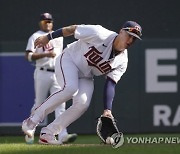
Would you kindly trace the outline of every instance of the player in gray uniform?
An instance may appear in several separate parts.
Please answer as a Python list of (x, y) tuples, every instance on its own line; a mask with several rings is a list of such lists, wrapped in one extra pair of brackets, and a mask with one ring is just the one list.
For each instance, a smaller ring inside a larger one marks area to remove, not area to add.
[(39, 48), (45, 46), (49, 41), (62, 36), (66, 37), (72, 35), (78, 40), (70, 44), (66, 47), (61, 55), (57, 59), (55, 68), (56, 72), (57, 80), (63, 89), (55, 93), (48, 98), (40, 107), (36, 109), (33, 115), (27, 119), (23, 121), (22, 125), (22, 129), (26, 135), (33, 136), (33, 130), (44, 117), (56, 109), (56, 107), (65, 101), (73, 98), (73, 105), (69, 108), (62, 114), (46, 127), (42, 128), (39, 140), (40, 143), (45, 144), (56, 144), (59, 142), (53, 137), (60, 132), (66, 127), (79, 118), (87, 109), (90, 103), (94, 88), (93, 78), (94, 74), (95, 76), (106, 75), (106, 82), (104, 88), (104, 108), (103, 115), (106, 116), (113, 117), (111, 110), (112, 110), (112, 104), (115, 93), (115, 87), (121, 77), (125, 72), (127, 68), (128, 60), (128, 56), (127, 49), (134, 43), (137, 38), (141, 40), (142, 30), (140, 25), (133, 21), (126, 21), (118, 33), (109, 30), (99, 25), (73, 25), (66, 27), (61, 28), (47, 35), (38, 38), (35, 42), (35, 46)]
[[(62, 52), (63, 48), (63, 37), (60, 37), (50, 41), (43, 47), (39, 48), (35, 48), (34, 46), (34, 42), (37, 38), (41, 36), (46, 35), (50, 32), (52, 32), (53, 24), (53, 19), (51, 14), (47, 13), (44, 13), (40, 15), (40, 19), (39, 24), (40, 30), (37, 31), (29, 38), (26, 49), (26, 54), (25, 56), (27, 60), (31, 62), (35, 60), (35, 65), (36, 67), (34, 73), (34, 78), (35, 98), (35, 102), (31, 110), (31, 114), (33, 114), (34, 110), (41, 105), (49, 95), (60, 90), (61, 89), (56, 79), (54, 67), (55, 67), (55, 61), (59, 54)], [(68, 135), (66, 127), (58, 136), (59, 140), (59, 141), (66, 142), (75, 140), (77, 136), (77, 134), (69, 134)], [(65, 103), (62, 103), (56, 108), (55, 113), (55, 117), (57, 117), (62, 114), (65, 110)], [(32, 136), (32, 141), (34, 138), (34, 136)]]

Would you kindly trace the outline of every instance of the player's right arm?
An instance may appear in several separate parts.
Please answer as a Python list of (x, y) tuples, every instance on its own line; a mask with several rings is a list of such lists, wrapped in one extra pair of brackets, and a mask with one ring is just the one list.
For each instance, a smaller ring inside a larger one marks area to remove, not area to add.
[(50, 33), (47, 35), (42, 36), (37, 38), (34, 43), (35, 48), (38, 47), (38, 48), (41, 47), (45, 46), (51, 39), (54, 39), (60, 37), (64, 36), (62, 37), (67, 37), (73, 35), (74, 35), (75, 31), (77, 26), (76, 25), (72, 25), (70, 26), (64, 27), (57, 30), (51, 33)]
[(55, 52), (53, 52), (53, 50), (49, 52), (45, 53), (46, 52), (42, 53), (36, 53), (29, 50), (26, 50), (25, 57), (28, 61), (34, 61), (45, 57), (49, 57), (50, 58), (51, 57), (52, 58), (56, 56)]
[[(34, 42), (37, 37), (35, 32), (28, 40), (28, 42), (26, 48), (25, 57), (28, 61), (32, 62), (30, 61), (33, 61), (46, 57), (52, 58), (56, 56), (55, 52), (54, 52), (52, 47), (51, 49), (50, 47), (49, 52), (36, 52), (37, 48), (34, 47)], [(43, 48), (42, 49), (43, 51)]]

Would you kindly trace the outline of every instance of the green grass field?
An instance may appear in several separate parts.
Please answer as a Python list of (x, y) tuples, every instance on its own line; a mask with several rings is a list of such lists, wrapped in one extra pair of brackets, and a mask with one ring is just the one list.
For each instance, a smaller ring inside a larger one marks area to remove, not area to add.
[(143, 144), (137, 143), (128, 143), (127, 138), (130, 137), (168, 137), (175, 137), (180, 138), (180, 134), (157, 134), (153, 135), (149, 134), (146, 134), (142, 135), (129, 135), (125, 136), (125, 141), (124, 145), (117, 149), (113, 149), (112, 147), (106, 145), (100, 144), (100, 142), (99, 138), (95, 135), (79, 135), (77, 140), (72, 144), (68, 144), (59, 146), (55, 145), (39, 145), (38, 142), (38, 137), (35, 138), (35, 143), (31, 145), (26, 144), (24, 141), (24, 136), (1, 136), (0, 139), (0, 154), (36, 154), (34, 153), (41, 154), (179, 154), (180, 152), (180, 143), (171, 143), (173, 144), (162, 143), (158, 144), (154, 143)]

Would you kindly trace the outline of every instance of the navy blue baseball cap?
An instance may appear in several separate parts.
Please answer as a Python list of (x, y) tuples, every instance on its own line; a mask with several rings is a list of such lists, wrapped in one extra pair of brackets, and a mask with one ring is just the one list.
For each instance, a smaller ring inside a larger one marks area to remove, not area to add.
[(45, 20), (53, 20), (52, 15), (49, 13), (44, 13), (40, 15), (40, 21)]
[(142, 34), (142, 30), (141, 26), (137, 23), (133, 21), (127, 21), (123, 24), (122, 29), (123, 29), (129, 34), (141, 40), (143, 40), (141, 38)]

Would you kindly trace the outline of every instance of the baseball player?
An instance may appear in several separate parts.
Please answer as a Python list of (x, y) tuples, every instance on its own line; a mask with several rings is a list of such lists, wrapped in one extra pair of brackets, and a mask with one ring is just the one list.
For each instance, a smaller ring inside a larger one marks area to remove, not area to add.
[[(28, 61), (35, 61), (36, 69), (35, 67), (34, 76), (35, 100), (35, 101), (34, 105), (31, 110), (31, 114), (34, 114), (33, 113), (38, 106), (40, 106), (49, 95), (60, 90), (61, 89), (56, 79), (55, 74), (54, 65), (55, 67), (55, 61), (58, 55), (62, 52), (63, 48), (63, 37), (60, 37), (50, 41), (44, 46), (40, 48), (35, 48), (34, 45), (34, 41), (39, 37), (47, 34), (52, 31), (53, 25), (53, 19), (51, 14), (47, 13), (44, 13), (40, 15), (40, 19), (39, 24), (40, 29), (36, 32), (29, 38), (28, 43), (26, 49), (26, 55), (25, 55)], [(59, 141), (66, 142), (75, 140), (77, 136), (77, 134), (68, 134), (66, 128), (64, 128), (62, 132), (59, 135)], [(65, 103), (61, 103), (63, 104), (59, 104), (55, 111), (55, 117), (57, 117), (65, 111)], [(34, 137), (35, 136), (30, 137), (33, 139)]]
[(58, 142), (54, 136), (60, 132), (69, 125), (80, 117), (87, 109), (90, 103), (93, 92), (94, 86), (93, 80), (93, 76), (106, 75), (106, 82), (104, 88), (104, 108), (103, 115), (106, 116), (112, 117), (112, 104), (115, 93), (115, 87), (121, 77), (125, 72), (127, 68), (128, 60), (128, 54), (127, 49), (134, 43), (136, 39), (141, 39), (142, 29), (140, 25), (133, 21), (126, 21), (118, 33), (109, 30), (99, 25), (73, 25), (61, 28), (47, 35), (37, 38), (35, 42), (35, 47), (40, 48), (44, 47), (49, 41), (53, 40), (62, 36), (65, 37), (73, 35), (78, 40), (68, 45), (64, 50), (63, 53), (58, 56), (56, 63), (55, 68), (57, 79), (62, 88), (58, 91), (50, 96), (48, 98), (41, 106), (37, 108), (32, 116), (22, 122), (22, 131), (29, 136), (33, 135), (33, 130), (44, 118), (47, 115), (56, 109), (62, 103), (71, 99), (74, 101), (71, 107), (70, 107), (46, 127), (42, 128), (39, 140), (39, 143), (46, 144), (58, 144)]

